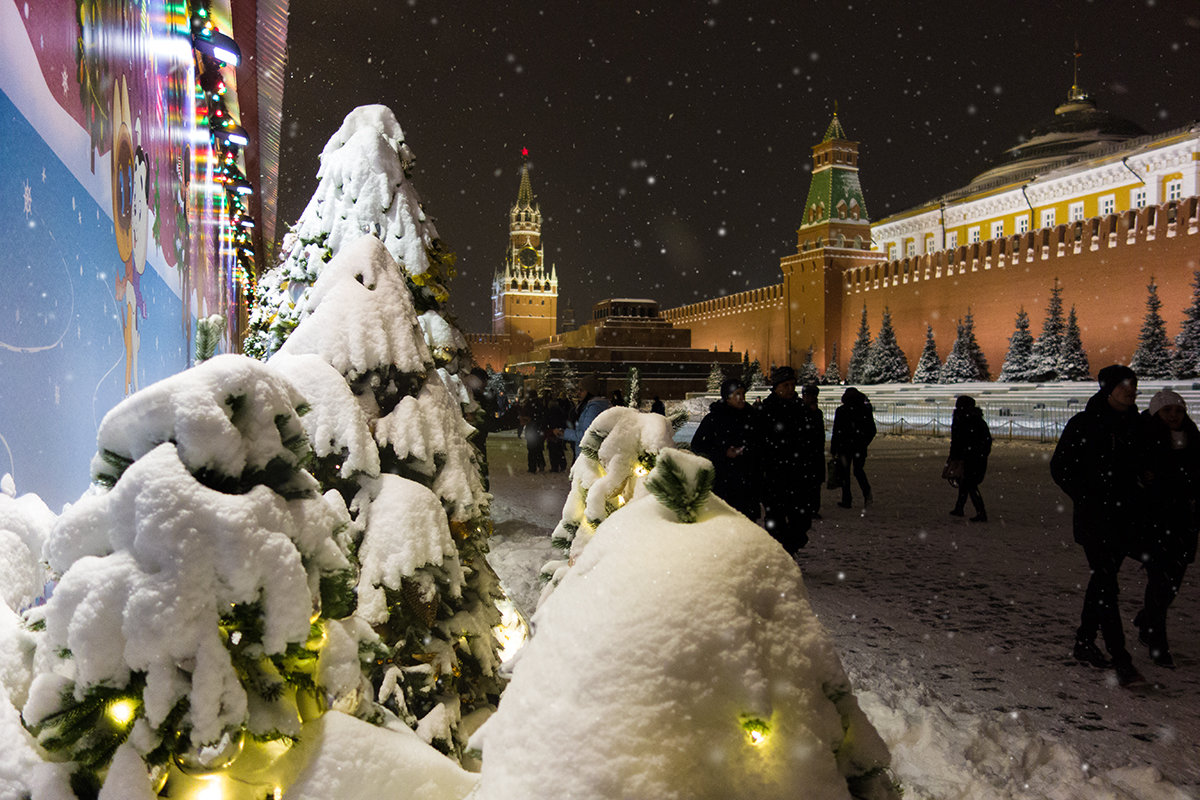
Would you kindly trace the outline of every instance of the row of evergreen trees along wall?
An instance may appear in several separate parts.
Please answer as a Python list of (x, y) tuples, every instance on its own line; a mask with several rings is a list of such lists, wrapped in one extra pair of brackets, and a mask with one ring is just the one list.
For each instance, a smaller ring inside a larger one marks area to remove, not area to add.
[[(1088, 380), (1091, 371), (1074, 305), (1064, 318), (1061, 286), (1055, 278), (1041, 333), (1036, 339), (1031, 335), (1029, 317), (1024, 308), (1020, 308), (998, 380), (1004, 382), (1043, 382)], [(1161, 303), (1153, 277), (1149, 285), (1145, 318), (1130, 366), (1143, 379), (1187, 379), (1200, 377), (1200, 270), (1193, 275), (1193, 297), (1172, 348), (1161, 313)], [(975, 335), (973, 315), (970, 309), (958, 323), (956, 339), (944, 363), (940, 360), (931, 325), (927, 325), (924, 346), (911, 380), (915, 383), (954, 383), (991, 380), (989, 365)], [(885, 308), (879, 334), (872, 340), (865, 304), (859, 329), (849, 360), (845, 382), (853, 384), (874, 384), (910, 381), (907, 359), (897, 342), (889, 310)], [(835, 342), (826, 374), (820, 376), (812, 359), (812, 347), (798, 373), (798, 383), (840, 384)], [(748, 385), (761, 375), (757, 360), (742, 369)]]

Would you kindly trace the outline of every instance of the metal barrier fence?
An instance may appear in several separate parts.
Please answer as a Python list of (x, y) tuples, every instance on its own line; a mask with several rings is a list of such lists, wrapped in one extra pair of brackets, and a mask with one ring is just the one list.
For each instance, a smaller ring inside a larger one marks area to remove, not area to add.
[[(1083, 408), (1083, 404), (1069, 401), (1063, 404), (1021, 401), (1011, 402), (984, 402), (978, 403), (994, 439), (1018, 439), (1042, 442), (1056, 442), (1066, 422)], [(880, 434), (949, 436), (954, 408), (954, 399), (927, 398), (923, 403), (883, 403), (873, 404), (874, 417)], [(831, 403), (828, 408), (822, 403), (827, 428), (831, 427), (837, 403)]]

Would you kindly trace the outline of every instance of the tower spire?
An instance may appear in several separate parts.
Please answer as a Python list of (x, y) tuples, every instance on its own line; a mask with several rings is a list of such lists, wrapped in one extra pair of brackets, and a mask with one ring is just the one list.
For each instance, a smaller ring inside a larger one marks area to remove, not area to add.
[(530, 166), (528, 148), (522, 148), (523, 163), (517, 203), (517, 207), (527, 208), (531, 207), (533, 202), (533, 196), (529, 174)]

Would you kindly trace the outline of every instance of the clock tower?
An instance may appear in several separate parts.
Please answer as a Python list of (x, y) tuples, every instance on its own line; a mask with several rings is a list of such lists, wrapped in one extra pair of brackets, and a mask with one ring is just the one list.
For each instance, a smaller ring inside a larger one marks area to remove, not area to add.
[(539, 205), (535, 203), (529, 176), (530, 168), (527, 160), (522, 169), (517, 201), (509, 213), (509, 242), (503, 265), (495, 274), (492, 293), (493, 311), (493, 334), (524, 334), (535, 340), (550, 338), (557, 333), (557, 308), (558, 282), (554, 265), (546, 272), (541, 232), (542, 218)]

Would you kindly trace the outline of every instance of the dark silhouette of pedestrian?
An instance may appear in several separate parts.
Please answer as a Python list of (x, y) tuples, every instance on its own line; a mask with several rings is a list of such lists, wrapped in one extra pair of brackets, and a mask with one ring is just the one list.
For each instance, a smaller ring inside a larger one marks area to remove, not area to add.
[(758, 412), (747, 406), (745, 399), (745, 387), (739, 379), (729, 378), (723, 381), (720, 388), (721, 399), (710, 404), (710, 411), (702, 420), (693, 436), (691, 444), (692, 450), (710, 460), (715, 468), (713, 493), (753, 521), (760, 517), (759, 474), (760, 445)]
[(612, 407), (624, 407), (626, 404), (626, 400), (621, 389), (615, 389), (611, 392), (610, 401)]
[(658, 395), (653, 397), (650, 411), (664, 416), (666, 412), (665, 405)]
[(546, 436), (546, 410), (542, 399), (534, 393), (530, 394), (522, 404), (519, 411), (519, 418), (522, 428), (522, 432), (527, 448), (527, 458), (528, 472), (535, 473), (544, 470), (546, 466), (544, 448)]
[(550, 472), (560, 472), (566, 470), (566, 442), (563, 436), (568, 423), (568, 411), (563, 402), (564, 398), (547, 398), (546, 405), (546, 445)]
[(1135, 553), (1143, 563), (1147, 578), (1143, 607), (1133, 620), (1139, 631), (1139, 637), (1156, 665), (1171, 668), (1175, 666), (1167, 635), (1167, 611), (1178, 593), (1187, 567), (1195, 558), (1200, 517), (1197, 505), (1200, 494), (1200, 431), (1188, 415), (1184, 399), (1174, 391), (1165, 389), (1155, 394), (1141, 420), (1139, 441), (1141, 453), (1140, 476), (1145, 493), (1140, 540)]
[(851, 508), (850, 476), (852, 471), (863, 495), (864, 507), (872, 505), (873, 497), (871, 487), (865, 471), (865, 462), (869, 446), (877, 431), (872, 408), (865, 394), (853, 387), (848, 387), (842, 395), (841, 404), (835, 412), (830, 444), (830, 454), (838, 458), (842, 475), (842, 497), (838, 505), (844, 508)]
[(762, 433), (764, 448), (761, 473), (765, 527), (789, 554), (795, 554), (808, 543), (812, 519), (811, 495), (814, 484), (819, 486), (824, 468), (824, 423), (814, 415), (796, 392), (796, 371), (788, 365), (771, 370), (772, 389), (762, 404)]
[[(1064, 429), (1050, 463), (1052, 479), (1073, 500), (1073, 536), (1083, 548), (1091, 572), (1073, 648), (1074, 658), (1098, 668), (1114, 667), (1121, 686), (1142, 680), (1125, 645), (1125, 639), (1118, 603), (1119, 594), (1118, 577), (1120, 567), (1133, 542), (1138, 512), (1137, 437), (1140, 419), (1136, 408), (1137, 376), (1128, 366), (1111, 365), (1099, 371), (1100, 389), (1088, 402), (1084, 410), (1071, 418)], [(1099, 631), (1109, 655), (1107, 659), (1094, 642)]]
[(820, 389), (816, 383), (810, 383), (803, 386), (801, 397), (810, 414), (814, 418), (813, 423), (820, 432), (821, 436), (820, 445), (820, 457), (818, 461), (817, 480), (809, 483), (806, 501), (810, 514), (811, 519), (815, 521), (821, 519), (820, 510), (822, 491), (821, 469), (824, 464), (825, 441), (824, 436), (825, 425), (823, 413), (818, 405)]
[(481, 477), (485, 491), (490, 489), (487, 454), (487, 439), (489, 433), (497, 423), (498, 415), (498, 399), (488, 387), (488, 376), (485, 370), (479, 367), (471, 369), (463, 382), (475, 402), (475, 408), (468, 421), (476, 429), (471, 439), (478, 450)]
[(958, 493), (956, 503), (950, 514), (959, 517), (964, 516), (965, 503), (969, 497), (976, 512), (970, 522), (987, 522), (987, 514), (979, 487), (986, 473), (988, 457), (992, 446), (992, 436), (981, 411), (972, 396), (962, 395), (957, 398), (951, 426), (951, 440), (948, 465), (958, 462), (960, 473), (956, 480)]

